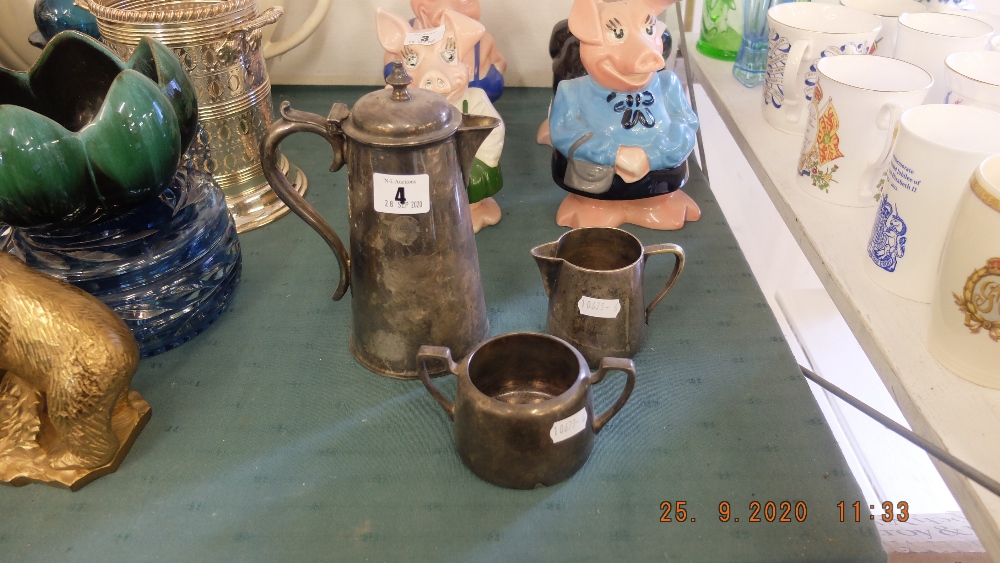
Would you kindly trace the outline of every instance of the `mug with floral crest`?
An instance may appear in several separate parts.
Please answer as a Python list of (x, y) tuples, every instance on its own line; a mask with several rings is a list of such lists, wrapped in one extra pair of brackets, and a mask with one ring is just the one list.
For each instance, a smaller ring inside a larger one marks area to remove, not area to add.
[(862, 57), (835, 57), (822, 59), (817, 65), (819, 76), (808, 111), (809, 117), (796, 170), (800, 186), (811, 195), (834, 204), (853, 207), (868, 207), (877, 204), (876, 175), (886, 163), (900, 115), (907, 109), (921, 104), (933, 82), (931, 76), (916, 65), (881, 56)]

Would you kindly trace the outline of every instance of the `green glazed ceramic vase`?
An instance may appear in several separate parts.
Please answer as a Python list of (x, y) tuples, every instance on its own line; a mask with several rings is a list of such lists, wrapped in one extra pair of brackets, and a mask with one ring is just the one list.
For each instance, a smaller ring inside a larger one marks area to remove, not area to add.
[(0, 222), (27, 228), (74, 228), (116, 217), (159, 195), (168, 186), (177, 169), (180, 158), (195, 134), (197, 119), (197, 93), (173, 52), (155, 40), (143, 39), (126, 64), (94, 39), (76, 32), (64, 32), (53, 37), (36, 63), (27, 73), (16, 73), (0, 68), (0, 182)]

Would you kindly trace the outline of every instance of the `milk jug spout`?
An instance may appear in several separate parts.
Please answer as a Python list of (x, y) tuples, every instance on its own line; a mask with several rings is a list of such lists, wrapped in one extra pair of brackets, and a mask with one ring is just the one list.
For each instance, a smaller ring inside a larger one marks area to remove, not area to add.
[(551, 296), (556, 285), (564, 260), (555, 256), (557, 249), (558, 242), (556, 241), (534, 247), (531, 252), (539, 268), (547, 296)]

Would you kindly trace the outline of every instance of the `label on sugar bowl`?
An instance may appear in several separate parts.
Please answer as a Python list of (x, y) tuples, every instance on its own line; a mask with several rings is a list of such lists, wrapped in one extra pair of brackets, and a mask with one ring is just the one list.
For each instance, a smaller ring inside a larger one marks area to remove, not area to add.
[(397, 175), (373, 173), (374, 197), (374, 209), (379, 212), (395, 214), (422, 214), (430, 211), (429, 178), (428, 174), (408, 175)]
[(550, 431), (550, 437), (555, 444), (575, 436), (586, 428), (588, 419), (586, 408), (581, 409), (581, 410), (569, 417), (558, 421), (554, 423)]
[(600, 299), (582, 296), (578, 302), (578, 309), (581, 315), (600, 318), (615, 319), (621, 311), (621, 304), (619, 299)]

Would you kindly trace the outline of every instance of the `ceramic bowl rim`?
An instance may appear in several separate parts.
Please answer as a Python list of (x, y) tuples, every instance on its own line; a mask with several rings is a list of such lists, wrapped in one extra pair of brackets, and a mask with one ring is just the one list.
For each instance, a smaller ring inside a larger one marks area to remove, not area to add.
[[(857, 9), (837, 4), (832, 4), (805, 2), (788, 2), (770, 8), (767, 12), (767, 18), (769, 23), (773, 22), (789, 28), (810, 33), (832, 35), (853, 35), (878, 32), (883, 24), (877, 15)], [(793, 13), (796, 11), (817, 12), (809, 15), (816, 16), (823, 12), (832, 12), (857, 18), (860, 23), (867, 19), (869, 26), (864, 29), (860, 29), (864, 24), (858, 23), (859, 29), (848, 31), (827, 31), (793, 25), (779, 19), (778, 16), (783, 16), (785, 12)]]

